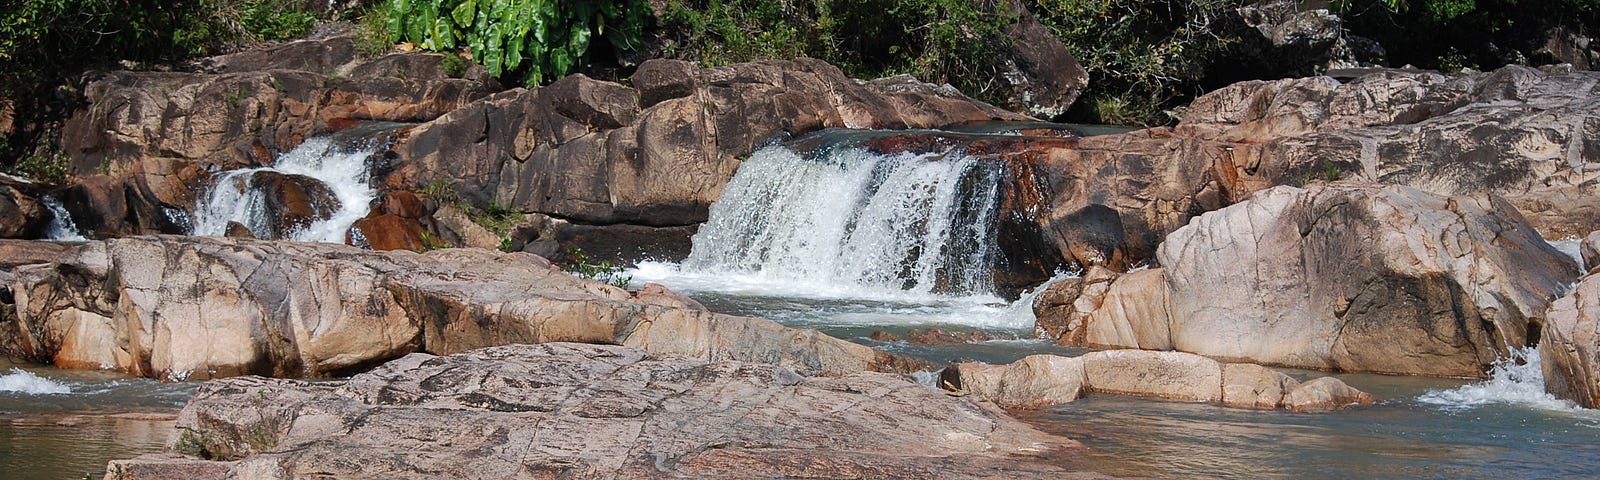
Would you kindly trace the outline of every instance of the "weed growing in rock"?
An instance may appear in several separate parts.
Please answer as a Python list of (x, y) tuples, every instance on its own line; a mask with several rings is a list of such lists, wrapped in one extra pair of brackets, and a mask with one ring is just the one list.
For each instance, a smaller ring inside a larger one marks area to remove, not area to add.
[(501, 237), (506, 237), (522, 218), (520, 213), (510, 208), (491, 201), (483, 210), (471, 216), (472, 221)]
[(574, 247), (567, 249), (567, 260), (564, 270), (575, 275), (599, 281), (621, 288), (626, 288), (631, 282), (631, 276), (622, 274), (626, 270), (623, 266), (607, 261), (602, 261), (598, 263), (592, 263), (590, 257), (579, 248)]
[(450, 78), (462, 78), (467, 70), (467, 61), (459, 55), (448, 53), (443, 56), (440, 66), (441, 71)]
[(381, 6), (367, 10), (360, 18), (357, 29), (356, 40), (357, 53), (364, 58), (374, 58), (388, 53), (394, 46), (396, 42), (387, 27), (389, 20), (388, 14), (389, 10)]

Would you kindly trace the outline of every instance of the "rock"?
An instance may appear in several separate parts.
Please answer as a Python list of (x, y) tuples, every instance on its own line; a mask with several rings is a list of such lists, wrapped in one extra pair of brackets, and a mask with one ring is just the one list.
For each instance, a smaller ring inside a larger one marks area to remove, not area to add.
[(1012, 110), (1045, 120), (1051, 120), (1062, 116), (1088, 84), (1088, 74), (1057, 36), (1038, 20), (1021, 1), (1012, 0), (1005, 2), (1009, 14), (1016, 15), (1017, 20), (1005, 29), (1010, 41), (1000, 47), (995, 61), (1003, 79), (1012, 87), (1006, 106)]
[(1590, 274), (1594, 272), (1596, 268), (1600, 268), (1600, 230), (1597, 230), (1582, 239), (1579, 246), (1580, 255), (1583, 264)]
[(1112, 208), (1099, 204), (1093, 204), (1051, 221), (1054, 237), (1059, 243), (1058, 248), (1082, 268), (1093, 266), (1103, 266), (1118, 271), (1127, 271), (1128, 263), (1124, 248), (1124, 232), (1119, 213)]
[(1546, 307), (1574, 279), (1576, 264), (1551, 246), (1507, 202), (1492, 196), (1439, 197), (1409, 187), (1335, 185), (1319, 188), (1278, 187), (1256, 193), (1251, 200), (1203, 216), (1169, 236), (1159, 253), (1172, 305), (1169, 319), (1127, 317), (1127, 322), (1168, 322), (1173, 349), (1225, 360), (1328, 370), (1452, 376), (1481, 376), (1495, 359), (1538, 339), (1529, 337), (1529, 325), (1541, 323)]
[(501, 239), (493, 232), (473, 221), (470, 216), (450, 204), (441, 204), (433, 213), (432, 217), (435, 225), (438, 229), (440, 239), (460, 247), (491, 249), (499, 248)]
[(1584, 277), (1573, 290), (1552, 303), (1545, 319), (1539, 341), (1539, 352), (1545, 383), (1545, 390), (1559, 398), (1568, 399), (1586, 408), (1600, 408), (1600, 367), (1596, 362), (1600, 357), (1600, 336), (1597, 332), (1597, 320), (1600, 316), (1600, 278), (1592, 274)]
[(1058, 456), (1082, 448), (1076, 442), (1041, 432), (1003, 415), (892, 375), (865, 373), (833, 378), (810, 378), (771, 365), (650, 355), (627, 347), (557, 344), (494, 347), (443, 357), (415, 353), (344, 381), (324, 382), (239, 378), (204, 383), (180, 415), (176, 438), (168, 453), (111, 462), (107, 470), (127, 479), (162, 478), (178, 473), (190, 479), (254, 477), (435, 478), (442, 472), (477, 478), (836, 477), (947, 478), (1007, 477), (1104, 478), (1097, 475), (1071, 472)]
[(8, 271), (18, 267), (28, 265), (49, 263), (62, 253), (70, 249), (69, 245), (53, 242), (43, 241), (0, 239), (0, 271)]
[(261, 195), (266, 218), (271, 219), (265, 226), (268, 231), (256, 236), (266, 239), (282, 239), (319, 221), (328, 219), (342, 207), (338, 196), (331, 188), (317, 179), (301, 175), (281, 173), (267, 170), (254, 172), (243, 178), (238, 178), (236, 185), (217, 187), (226, 188), (250, 189)]
[(0, 180), (0, 239), (36, 239), (41, 237), (53, 216), (47, 207), (36, 198), (13, 186), (4, 184), (5, 180)]
[(899, 342), (905, 340), (894, 333), (880, 330), (875, 330), (870, 334), (868, 338), (873, 341), (884, 343)]
[(1322, 377), (1301, 384), (1291, 392), (1285, 402), (1290, 410), (1297, 412), (1317, 412), (1331, 410), (1354, 404), (1367, 405), (1373, 403), (1373, 396), (1353, 388), (1333, 377)]
[(0, 345), (15, 345), (3, 353), (68, 368), (106, 368), (162, 379), (199, 379), (251, 374), (292, 377), (346, 375), (412, 352), (448, 354), (508, 343), (578, 342), (632, 346), (654, 354), (720, 360), (769, 362), (807, 374), (840, 374), (872, 370), (918, 369), (924, 365), (813, 331), (786, 328), (768, 320), (716, 314), (665, 293), (632, 295), (621, 289), (566, 274), (534, 255), (456, 248), (417, 254), (403, 251), (373, 252), (340, 245), (198, 237), (132, 237), (79, 245), (48, 264), (17, 267), (13, 284), (20, 331), (0, 331)]
[(429, 239), (424, 236), (426, 232), (416, 220), (393, 214), (376, 214), (357, 221), (352, 225), (350, 244), (381, 251), (398, 250), (423, 251), (442, 247), (437, 244), (430, 244)]
[(1071, 402), (1089, 393), (1097, 393), (1216, 403), (1231, 407), (1281, 409), (1302, 412), (1324, 411), (1354, 405), (1370, 405), (1374, 398), (1329, 376), (1302, 383), (1286, 375), (1254, 364), (1224, 363), (1188, 353), (1130, 350), (1094, 351), (1079, 357), (1033, 355), (1008, 365), (989, 365), (970, 362), (954, 364), (941, 374), (947, 387), (1010, 408), (1031, 408)]
[(1269, 0), (1241, 6), (1234, 11), (1238, 18), (1225, 18), (1223, 22), (1243, 24), (1232, 34), (1239, 37), (1234, 47), (1235, 69), (1241, 71), (1230, 73), (1219, 73), (1221, 77), (1236, 80), (1250, 78), (1281, 78), (1321, 74), (1331, 69), (1352, 68), (1384, 64), (1384, 48), (1372, 40), (1353, 35), (1344, 27), (1344, 19), (1327, 8), (1312, 8), (1320, 4), (1308, 4), (1290, 0)]
[[(1082, 279), (1075, 282), (1071, 279), (1054, 284), (1035, 300), (1036, 329), (1042, 336), (1062, 345), (1095, 348), (1137, 348), (1151, 350), (1167, 350), (1173, 347), (1166, 319), (1171, 317), (1166, 281), (1161, 269), (1151, 269), (1125, 274), (1118, 274), (1108, 269), (1093, 267)], [(1074, 282), (1082, 287), (1073, 287)]]
[(990, 336), (981, 331), (973, 330), (957, 332), (948, 332), (939, 328), (915, 328), (908, 331), (906, 335), (906, 341), (911, 344), (928, 345), (972, 343), (993, 340)]
[(669, 248), (686, 252), (687, 242), (674, 241), (672, 246), (651, 244), (667, 237), (686, 239), (693, 226), (706, 221), (708, 208), (744, 158), (763, 142), (831, 127), (880, 128), (934, 127), (983, 120), (1020, 120), (1024, 117), (969, 99), (950, 89), (900, 77), (859, 83), (828, 64), (810, 58), (707, 68), (672, 60), (651, 60), (640, 65), (629, 87), (576, 75), (534, 90), (517, 89), (494, 95), (413, 129), (394, 146), (399, 166), (389, 182), (416, 187), (438, 179), (450, 179), (465, 202), (480, 207), (492, 202), (520, 212), (547, 215), (576, 225), (608, 227), (584, 231), (562, 245), (601, 235), (623, 259), (640, 249)]

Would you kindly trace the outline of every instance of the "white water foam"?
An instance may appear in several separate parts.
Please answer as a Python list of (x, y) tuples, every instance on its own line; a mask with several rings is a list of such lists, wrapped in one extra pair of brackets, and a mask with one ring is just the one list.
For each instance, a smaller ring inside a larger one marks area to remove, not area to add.
[(64, 384), (38, 376), (34, 373), (12, 367), (9, 374), (0, 375), (0, 392), (14, 392), (31, 395), (68, 394), (72, 390)]
[(278, 158), (273, 167), (232, 170), (223, 174), (212, 189), (196, 204), (193, 235), (224, 236), (229, 222), (237, 222), (247, 227), (259, 238), (271, 238), (269, 222), (275, 221), (267, 217), (265, 196), (251, 185), (252, 174), (263, 170), (309, 177), (321, 182), (332, 190), (340, 204), (339, 208), (328, 218), (287, 234), (288, 240), (344, 243), (346, 234), (355, 222), (366, 216), (376, 193), (370, 181), (366, 160), (375, 150), (363, 149), (344, 151), (335, 148), (329, 138), (319, 137), (306, 140), (300, 146)]
[(1577, 405), (1546, 392), (1540, 357), (1537, 347), (1527, 347), (1513, 352), (1510, 357), (1497, 360), (1490, 371), (1491, 379), (1449, 390), (1432, 390), (1418, 397), (1419, 402), (1438, 406), (1447, 410), (1461, 410), (1494, 404), (1515, 405), (1538, 409), (1560, 411), (1575, 411), (1580, 409)]
[(723, 191), (722, 198), (710, 207), (710, 217), (693, 239), (694, 248), (682, 265), (682, 272), (738, 277), (749, 283), (793, 285), (814, 292), (870, 292), (874, 295), (924, 295), (938, 292), (959, 295), (984, 295), (993, 291), (988, 275), (997, 255), (991, 231), (998, 189), (998, 167), (951, 150), (943, 153), (879, 155), (858, 147), (835, 147), (807, 158), (783, 146), (768, 146), (751, 155)]
[(52, 212), (52, 218), (46, 230), (45, 239), (52, 241), (86, 241), (87, 239), (83, 236), (68, 212), (57, 198), (48, 195), (41, 197), (41, 202)]

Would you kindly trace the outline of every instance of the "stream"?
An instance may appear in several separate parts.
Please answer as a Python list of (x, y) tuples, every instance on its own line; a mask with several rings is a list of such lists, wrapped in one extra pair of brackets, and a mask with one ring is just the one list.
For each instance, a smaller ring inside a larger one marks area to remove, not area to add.
[[(694, 239), (693, 253), (681, 262), (646, 261), (628, 272), (635, 284), (659, 282), (723, 313), (763, 317), (885, 350), (945, 362), (963, 359), (1005, 364), (1030, 354), (1080, 355), (1088, 350), (1062, 347), (1033, 338), (1032, 292), (1010, 300), (995, 291), (988, 274), (997, 254), (989, 225), (995, 212), (994, 169), (957, 152), (881, 155), (845, 145), (799, 153), (781, 145), (762, 148), (747, 159)], [(1505, 360), (1488, 381), (1353, 374), (1335, 376), (1380, 398), (1375, 406), (1316, 415), (1102, 395), (1051, 408), (1013, 412), (1020, 418), (1044, 430), (1077, 440), (1088, 446), (1076, 460), (1086, 469), (1111, 475), (1165, 478), (1526, 478), (1599, 477), (1600, 412), (1580, 409), (1544, 394), (1536, 355), (1526, 350), (1524, 358)], [(67, 371), (0, 361), (0, 478), (98, 478), (107, 460), (160, 451), (195, 383), (163, 383), (104, 372)], [(242, 176), (234, 175), (198, 209), (197, 233), (219, 234), (231, 220), (256, 230), (265, 221)], [(329, 152), (326, 143), (306, 142), (316, 155), (300, 152), (277, 168), (335, 183), (366, 180), (354, 166), (365, 153)], [(924, 346), (869, 338), (879, 330), (903, 337), (912, 328), (984, 332), (992, 341)], [(332, 228), (307, 228), (292, 235), (303, 240), (341, 239), (351, 220), (365, 213), (341, 211), (328, 220)], [(371, 200), (369, 191), (334, 186), (345, 206)], [(1284, 370), (1302, 380), (1324, 373)], [(1556, 242), (1557, 247), (1575, 254), (1576, 242)], [(82, 238), (65, 226), (61, 238)]]

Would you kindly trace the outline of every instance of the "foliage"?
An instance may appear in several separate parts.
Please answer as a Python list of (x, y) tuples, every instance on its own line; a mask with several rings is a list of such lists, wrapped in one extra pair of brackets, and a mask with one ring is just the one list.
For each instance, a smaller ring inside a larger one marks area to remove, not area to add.
[(307, 3), (290, 0), (13, 0), (0, 12), (0, 70), (0, 110), (11, 109), (17, 130), (0, 134), (9, 134), (8, 148), (0, 150), (0, 164), (14, 164), (50, 141), (42, 135), (72, 109), (76, 84), (84, 71), (101, 68), (126, 68), (116, 62), (130, 62), (134, 65), (177, 60), (197, 55), (224, 52), (246, 43), (267, 39), (280, 39), (305, 33), (315, 21), (315, 15), (299, 9)]
[(421, 253), (448, 248), (452, 248), (455, 246), (435, 236), (424, 230), (421, 234), (422, 245), (418, 251)]
[(467, 67), (467, 61), (458, 55), (446, 53), (443, 57), (440, 66), (441, 71), (449, 78), (460, 78), (465, 74)]
[(498, 236), (504, 238), (514, 229), (519, 221), (523, 220), (521, 213), (510, 208), (491, 201), (482, 211), (471, 215), (471, 220), (489, 230)]
[(304, 2), (294, 2), (290, 0), (247, 0), (240, 8), (239, 22), (247, 34), (257, 40), (280, 41), (297, 38), (305, 35), (314, 27), (318, 19), (314, 14), (303, 9)]
[(1340, 0), (1332, 5), (1347, 19), (1346, 26), (1354, 34), (1374, 39), (1389, 48), (1387, 62), (1392, 65), (1410, 65), (1452, 72), (1467, 68), (1483, 70), (1498, 68), (1510, 63), (1540, 63), (1556, 60), (1552, 58), (1535, 58), (1553, 31), (1560, 29), (1587, 35), (1595, 35), (1594, 27), (1600, 26), (1600, 0)]
[(625, 268), (609, 261), (602, 261), (598, 263), (592, 263), (590, 257), (578, 248), (574, 247), (567, 249), (567, 260), (564, 270), (578, 276), (603, 282), (619, 288), (626, 288), (631, 283), (632, 277), (624, 274)]
[(1172, 121), (1163, 112), (1184, 103), (1199, 93), (1206, 70), (1221, 58), (1233, 41), (1221, 32), (1220, 19), (1245, 3), (1241, 0), (1035, 0), (1031, 9), (1063, 42), (1089, 73), (1090, 85), (1076, 107), (1081, 121), (1100, 123), (1153, 125)]
[(828, 60), (853, 77), (870, 78), (906, 74), (934, 83), (949, 83), (978, 98), (993, 101), (1004, 100), (1006, 93), (998, 82), (993, 57), (999, 42), (1005, 41), (1004, 28), (1015, 21), (1015, 12), (1009, 12), (1002, 2), (977, 2), (970, 0), (808, 0), (785, 2), (766, 0), (670, 0), (659, 23), (673, 40), (667, 54), (715, 66), (761, 59), (806, 56)]
[(388, 9), (381, 7), (371, 8), (361, 15), (357, 24), (356, 41), (357, 53), (364, 58), (371, 58), (383, 55), (391, 50), (396, 42), (388, 29)]
[(427, 50), (448, 51), (464, 48), (496, 78), (513, 80), (531, 86), (564, 76), (588, 64), (591, 44), (595, 38), (603, 38), (614, 48), (627, 50), (639, 46), (650, 14), (644, 0), (613, 2), (586, 0), (386, 0), (388, 32), (396, 39), (412, 42)]
[(459, 196), (453, 186), (453, 180), (446, 178), (436, 178), (427, 182), (421, 187), (420, 192), (432, 199), (443, 204), (455, 203), (459, 201)]

